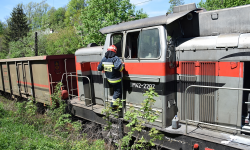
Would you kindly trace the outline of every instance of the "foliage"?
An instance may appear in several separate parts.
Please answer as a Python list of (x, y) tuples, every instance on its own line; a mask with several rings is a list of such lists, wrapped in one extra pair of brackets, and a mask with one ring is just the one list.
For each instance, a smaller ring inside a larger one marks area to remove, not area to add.
[(0, 35), (2, 35), (3, 34), (4, 26), (2, 22), (0, 20)]
[[(129, 121), (129, 123), (125, 126), (131, 129), (130, 130), (127, 135), (122, 138), (119, 142), (119, 145), (118, 143), (120, 149), (146, 149), (151, 146), (155, 146), (154, 141), (158, 139), (161, 140), (163, 136), (159, 131), (154, 128), (151, 128), (149, 132), (150, 140), (146, 140), (142, 135), (142, 131), (146, 129), (145, 124), (153, 123), (159, 116), (159, 112), (153, 110), (152, 108), (156, 100), (155, 101), (154, 97), (158, 97), (158, 95), (154, 90), (153, 88), (148, 88), (150, 89), (143, 94), (143, 95), (148, 97), (141, 103), (142, 108), (137, 109), (131, 105), (129, 109), (130, 110), (127, 110), (125, 114), (124, 119)], [(107, 108), (102, 111), (105, 115), (104, 119), (107, 121), (107, 125), (105, 129), (109, 131), (112, 125), (112, 124), (109, 120), (110, 117), (117, 118), (119, 117), (119, 113), (122, 107), (123, 107), (122, 104), (124, 100), (120, 100), (118, 99), (112, 104), (118, 106), (118, 109), (114, 111), (111, 107), (105, 107)], [(129, 147), (131, 141), (133, 136), (137, 137), (136, 138), (132, 146), (133, 147)]]
[(80, 42), (80, 38), (79, 37), (76, 33), (75, 29), (72, 27), (65, 27), (67, 28), (60, 29), (56, 32), (47, 36), (47, 47), (46, 54), (51, 55), (68, 54), (74, 54), (74, 53), (78, 48), (78, 43)]
[[(10, 18), (7, 19), (5, 23), (0, 22), (0, 59), (35, 56), (34, 49), (34, 32), (38, 32), (38, 55), (49, 55), (72, 54), (80, 47), (85, 46), (90, 43), (95, 43), (103, 45), (105, 40), (105, 35), (100, 34), (99, 29), (104, 27), (122, 22), (130, 21), (147, 17), (147, 14), (141, 10), (135, 11), (135, 6), (130, 3), (129, 0), (85, 0), (69, 0), (68, 5), (57, 9), (46, 3), (46, 0), (41, 0), (41, 2), (31, 2), (25, 5), (21, 3), (14, 8)], [(46, 32), (51, 29), (53, 29), (54, 33)]]
[(6, 40), (5, 41), (5, 36), (4, 36), (8, 30), (7, 28), (7, 24), (3, 22), (0, 21), (0, 59), (1, 59), (5, 58), (8, 53), (8, 48), (7, 50), (8, 44)]
[(29, 31), (28, 23), (27, 22), (27, 18), (23, 11), (23, 6), (20, 4), (18, 4), (13, 10), (11, 14), (11, 17), (8, 22), (8, 27), (9, 29), (7, 34), (6, 32), (6, 36), (7, 36), (9, 41), (16, 41), (21, 38), (27, 36), (27, 34)]
[(72, 26), (75, 24), (79, 24), (80, 20), (80, 16), (81, 12), (86, 6), (86, 2), (85, 1), (87, 0), (73, 0), (69, 1), (69, 2), (67, 6), (67, 11), (65, 13), (65, 20), (64, 20), (67, 26), (73, 25)]
[(132, 146), (133, 149), (140, 149), (145, 148), (148, 146), (156, 146), (153, 142), (157, 139), (161, 140), (163, 136), (163, 135), (158, 133), (160, 132), (154, 128), (151, 128), (149, 132), (149, 136), (152, 138), (148, 141), (141, 135), (142, 130), (145, 129), (145, 124), (152, 123), (159, 117), (159, 112), (152, 109), (153, 104), (154, 106), (155, 101), (154, 97), (158, 97), (158, 95), (154, 90), (153, 88), (149, 88), (148, 92), (147, 90), (143, 95), (148, 97), (142, 102), (144, 103), (141, 103), (142, 107), (138, 109), (135, 109), (132, 105), (128, 111), (126, 111), (124, 119), (130, 121), (126, 126), (131, 128), (131, 129), (128, 133), (128, 135), (123, 138), (122, 141), (122, 147), (124, 148), (128, 148), (127, 146), (131, 139), (133, 134), (137, 133), (136, 139), (133, 145)]
[(48, 14), (43, 15), (42, 20), (42, 28), (44, 29), (49, 28), (54, 30), (64, 28), (65, 26), (65, 21), (64, 23), (66, 9), (65, 7), (61, 7), (56, 10), (53, 6), (47, 13)]
[(227, 1), (219, 0), (206, 0), (205, 2), (202, 0), (198, 3), (198, 7), (201, 8), (205, 8), (207, 10), (214, 10), (233, 7), (249, 4), (250, 4), (250, 1), (248, 0), (225, 0)]
[[(13, 41), (9, 43), (9, 49), (10, 51), (9, 56), (10, 58), (27, 57), (35, 56), (35, 34), (34, 32), (30, 32), (26, 37), (23, 37), (23, 38), (16, 41)], [(47, 44), (46, 37), (46, 33), (40, 31), (39, 33), (38, 31), (38, 54), (41, 55), (46, 55), (46, 42)]]
[(47, 0), (44, 0), (39, 3), (33, 2), (29, 2), (28, 4), (24, 5), (23, 4), (24, 11), (27, 16), (27, 20), (29, 25), (31, 29), (35, 30), (41, 28), (42, 26), (42, 19), (45, 14), (49, 11), (50, 7), (47, 3), (44, 2)]
[(82, 25), (77, 26), (79, 33), (82, 37), (84, 43), (80, 43), (80, 46), (85, 46), (90, 43), (95, 43), (103, 45), (105, 40), (105, 35), (102, 35), (99, 31), (101, 28), (119, 23), (143, 18), (147, 17), (147, 14), (143, 13), (142, 10), (136, 11), (135, 10), (135, 6), (131, 4), (129, 0), (121, 0), (117, 1), (109, 0), (88, 0), (86, 1), (87, 5), (81, 14)]
[[(16, 122), (17, 118), (11, 116), (11, 111), (7, 111), (3, 109), (3, 103), (0, 102), (0, 112), (4, 111), (5, 115), (1, 117), (0, 115), (0, 149), (45, 149), (43, 150), (50, 149), (55, 149), (66, 150), (70, 149), (77, 150), (104, 150), (104, 141), (102, 140), (97, 140), (93, 142), (90, 142), (84, 137), (78, 140), (71, 140), (68, 138), (64, 138), (60, 136), (54, 135), (50, 133), (43, 132), (42, 128), (46, 128), (49, 127), (45, 125), (40, 123), (41, 129), (37, 129), (34, 125), (26, 124), (20, 122)], [(18, 118), (20, 119), (24, 119), (28, 120), (29, 119), (23, 118)]]
[(169, 10), (168, 11), (169, 13), (173, 13), (173, 7), (176, 6), (183, 5), (184, 3), (184, 1), (182, 0), (169, 0), (170, 6)]
[(80, 132), (82, 125), (79, 121), (71, 122), (70, 115), (65, 113), (65, 103), (61, 99), (61, 82), (55, 87), (55, 91), (51, 98), (52, 100), (52, 105), (48, 107), (47, 111), (43, 115), (38, 113), (37, 104), (32, 97), (26, 101), (13, 103), (15, 102), (7, 100), (0, 96), (0, 149), (59, 149), (66, 150), (70, 149), (85, 150), (104, 150), (105, 145), (103, 140), (88, 141), (84, 134), (81, 134)]
[(112, 125), (111, 121), (110, 123), (110, 118), (114, 118), (118, 119), (119, 117), (119, 112), (120, 114), (122, 107), (122, 103), (126, 100), (120, 100), (119, 98), (113, 102), (113, 105), (118, 107), (116, 108), (118, 109), (112, 109), (114, 108), (110, 107), (110, 102), (106, 102), (105, 105), (106, 105), (105, 109), (103, 109), (102, 113), (106, 115), (102, 118), (106, 120), (107, 126), (106, 125), (105, 130), (110, 130)]

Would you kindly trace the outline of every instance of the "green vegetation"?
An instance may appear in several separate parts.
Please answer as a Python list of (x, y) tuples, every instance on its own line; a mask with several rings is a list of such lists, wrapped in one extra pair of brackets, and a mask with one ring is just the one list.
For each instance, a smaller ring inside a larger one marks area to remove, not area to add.
[(145, 18), (149, 15), (146, 14), (141, 11), (143, 10), (135, 11), (135, 6), (131, 4), (129, 0), (115, 0), (117, 1), (109, 0), (87, 0), (86, 3), (87, 5), (82, 12), (81, 18), (82, 24), (78, 26), (79, 33), (83, 40), (83, 44), (82, 42), (81, 46), (85, 46), (90, 43), (95, 43), (103, 45), (105, 41), (105, 35), (102, 35), (99, 31), (101, 28), (123, 22)]
[[(150, 89), (143, 94), (143, 95), (147, 97), (141, 104), (142, 107), (138, 109), (132, 106), (128, 106), (130, 107), (126, 112), (124, 118), (126, 120), (130, 122), (126, 125), (130, 130), (127, 135), (120, 139), (117, 145), (119, 149), (124, 149), (128, 150), (133, 149), (147, 149), (151, 147), (151, 146), (155, 146), (154, 142), (156, 141), (154, 140), (160, 140), (163, 138), (163, 134), (160, 134), (160, 131), (156, 130), (155, 128), (151, 128), (148, 132), (150, 139), (145, 139), (142, 133), (143, 129), (145, 131), (146, 129), (145, 124), (154, 123), (155, 121), (159, 116), (159, 112), (153, 110), (153, 106), (156, 101), (153, 97), (158, 97), (158, 95), (154, 90), (153, 88), (148, 88)], [(112, 104), (118, 106), (118, 109), (114, 111), (110, 106), (109, 108), (109, 104), (106, 104), (106, 109), (104, 109), (102, 113), (106, 115), (104, 118), (107, 122), (106, 130), (110, 130), (112, 127), (112, 122), (110, 122), (110, 118), (115, 118), (119, 119), (119, 114), (121, 110), (123, 101), (125, 100), (120, 100), (118, 99)], [(130, 146), (131, 140), (134, 135), (135, 139), (131, 147)]]
[(207, 10), (214, 10), (233, 7), (249, 4), (250, 4), (250, 1), (248, 0), (228, 0), (224, 1), (220, 0), (206, 0), (205, 2), (202, 0), (198, 3), (198, 7), (201, 8), (201, 7), (206, 9)]
[(77, 47), (81, 41), (80, 37), (76, 34), (76, 32), (75, 28), (71, 27), (66, 27), (62, 29), (58, 29), (58, 32), (57, 32), (53, 34), (49, 34), (51, 35), (47, 36), (46, 54), (48, 55), (65, 54), (74, 54), (74, 53), (77, 49)]
[[(98, 32), (101, 28), (118, 23), (147, 17), (147, 15), (141, 11), (143, 10), (135, 11), (135, 6), (130, 3), (129, 0), (105, 0), (100, 1), (94, 0), (69, 0), (67, 6), (56, 9), (45, 2), (47, 0), (43, 0), (40, 2), (31, 2), (25, 5), (23, 4), (19, 4), (12, 10), (11, 17), (6, 20), (6, 23), (0, 22), (0, 59), (9, 58), (26, 57), (35, 56), (35, 32), (38, 32), (38, 55), (49, 55), (72, 54), (78, 49), (85, 46), (90, 43), (104, 44), (105, 36)], [(53, 33), (50, 33), (52, 29)]]
[(82, 126), (80, 122), (71, 122), (70, 115), (65, 113), (65, 106), (64, 102), (60, 98), (60, 83), (56, 87), (56, 92), (52, 96), (52, 104), (47, 110), (44, 115), (38, 113), (37, 107), (35, 102), (31, 98), (27, 101), (23, 102), (17, 102), (8, 100), (3, 97), (0, 97), (0, 149), (62, 149), (69, 150), (67, 149), (88, 150), (105, 150), (105, 145), (103, 140), (98, 140), (88, 141), (85, 135), (80, 133), (81, 127)]
[(80, 23), (80, 19), (81, 11), (84, 10), (84, 9), (86, 5), (86, 0), (73, 0), (69, 1), (65, 15), (65, 20), (64, 20), (66, 25), (69, 26), (71, 25), (72, 26), (76, 24), (79, 24)]

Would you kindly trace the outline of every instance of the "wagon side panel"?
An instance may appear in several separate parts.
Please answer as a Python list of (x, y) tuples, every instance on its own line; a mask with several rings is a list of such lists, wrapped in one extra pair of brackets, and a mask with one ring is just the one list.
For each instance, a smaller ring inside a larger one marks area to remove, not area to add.
[(21, 95), (19, 93), (18, 82), (17, 78), (16, 63), (14, 62), (10, 62), (9, 65), (10, 76), (11, 82), (12, 91), (14, 95)]
[(5, 92), (10, 93), (11, 93), (11, 91), (9, 81), (8, 68), (7, 63), (3, 63), (2, 66), (3, 74), (4, 86)]
[(4, 91), (4, 86), (3, 77), (2, 73), (3, 74), (2, 64), (0, 62), (0, 90), (3, 91)]
[(44, 103), (49, 105), (50, 103), (50, 89), (48, 77), (47, 62), (44, 60), (39, 60), (37, 61), (33, 61), (31, 65), (32, 71), (32, 75), (34, 88), (34, 92), (35, 98), (37, 102)]

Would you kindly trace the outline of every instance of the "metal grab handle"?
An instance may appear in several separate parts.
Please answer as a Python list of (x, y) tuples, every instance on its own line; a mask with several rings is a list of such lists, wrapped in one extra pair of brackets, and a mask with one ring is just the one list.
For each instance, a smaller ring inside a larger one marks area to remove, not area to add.
[[(87, 78), (89, 82), (89, 85), (90, 97), (92, 97), (91, 92), (91, 86), (89, 77), (85, 76), (71, 75), (67, 75), (67, 77), (72, 76), (70, 77), (74, 76), (78, 78), (80, 77), (83, 78)], [(93, 99), (92, 98), (88, 99), (90, 98), (85, 98), (86, 100), (90, 100), (91, 101), (92, 111), (93, 109)], [(68, 80), (67, 81), (68, 83)]]
[[(193, 85), (191, 85), (187, 87), (184, 94), (184, 101), (186, 101), (187, 91), (189, 88), (194, 87), (208, 88), (221, 89), (237, 90), (246, 91), (250, 91), (250, 89), (239, 88), (225, 87), (209, 86)], [(242, 130), (243, 129), (231, 128), (226, 126), (222, 126), (208, 123), (198, 121), (186, 119), (186, 133), (187, 135), (188, 123), (188, 122), (192, 122), (204, 124), (208, 125), (215, 126), (223, 128), (230, 129), (238, 131), (246, 132), (250, 133), (250, 131)], [(185, 103), (185, 118), (187, 118), (187, 106)], [(247, 103), (249, 103), (248, 101)]]
[(165, 58), (169, 59), (171, 56), (171, 51), (170, 50), (166, 50), (169, 52), (169, 55)]

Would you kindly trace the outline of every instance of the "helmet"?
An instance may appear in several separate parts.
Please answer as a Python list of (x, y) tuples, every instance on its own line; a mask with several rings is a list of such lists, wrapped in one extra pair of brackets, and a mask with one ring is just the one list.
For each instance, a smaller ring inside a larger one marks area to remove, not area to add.
[(112, 51), (116, 53), (117, 51), (117, 49), (115, 45), (112, 45), (108, 47), (107, 51)]

